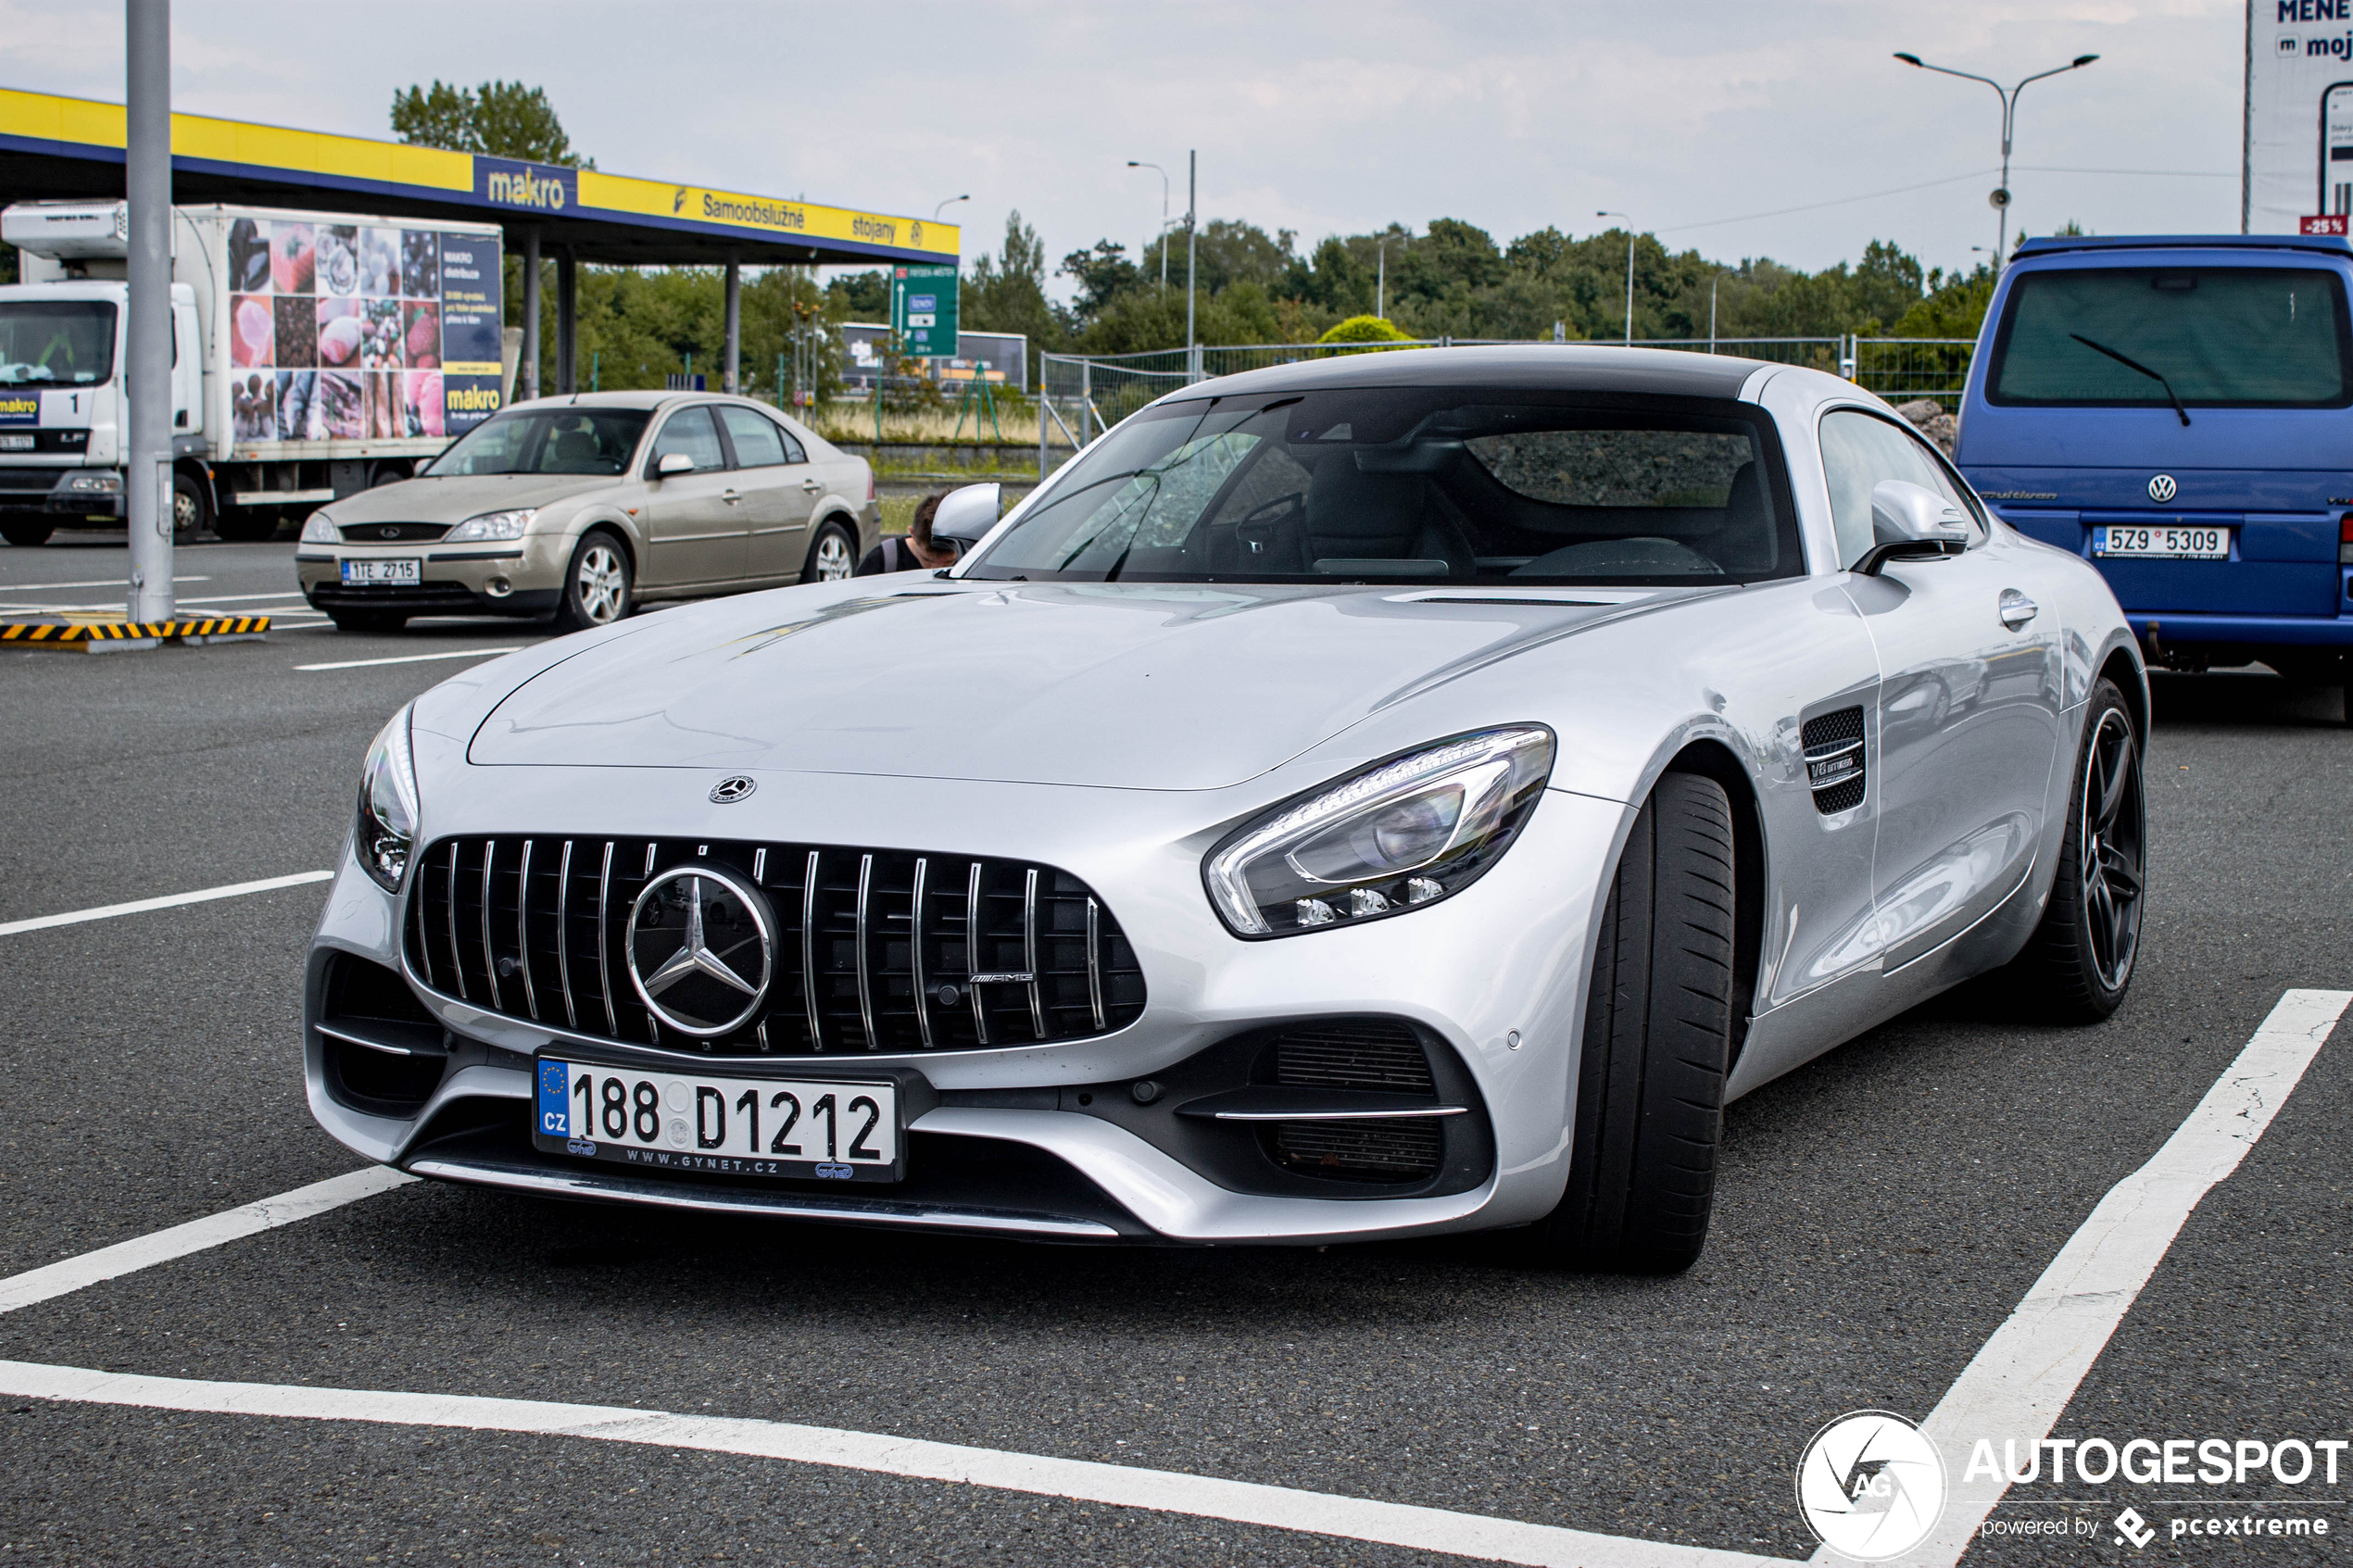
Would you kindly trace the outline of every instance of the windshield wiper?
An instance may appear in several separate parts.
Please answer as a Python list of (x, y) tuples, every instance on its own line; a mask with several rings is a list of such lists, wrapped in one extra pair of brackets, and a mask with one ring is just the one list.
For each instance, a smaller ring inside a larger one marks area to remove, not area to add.
[(2165, 376), (2113, 349), (2077, 333), (2070, 332), (2070, 336), (2074, 340), (2158, 383), (2166, 392), (2183, 426), (2189, 426), (2192, 422), (2181, 400)]

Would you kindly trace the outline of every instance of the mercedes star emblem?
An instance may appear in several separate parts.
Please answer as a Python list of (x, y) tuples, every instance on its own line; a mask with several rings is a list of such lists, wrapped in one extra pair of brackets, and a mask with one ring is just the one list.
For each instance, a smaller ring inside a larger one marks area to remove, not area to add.
[(2146, 492), (2151, 500), (2159, 504), (2171, 502), (2177, 494), (2176, 480), (2170, 474), (2158, 473), (2147, 482)]
[(632, 984), (648, 1009), (660, 1022), (696, 1037), (723, 1035), (748, 1023), (759, 1010), (774, 974), (775, 925), (765, 900), (757, 890), (727, 872), (704, 865), (686, 865), (660, 873), (638, 894), (631, 910), (626, 960)]
[(712, 803), (728, 804), (742, 800), (754, 792), (757, 787), (757, 781), (748, 776), (737, 775), (723, 779), (709, 791), (709, 798)]

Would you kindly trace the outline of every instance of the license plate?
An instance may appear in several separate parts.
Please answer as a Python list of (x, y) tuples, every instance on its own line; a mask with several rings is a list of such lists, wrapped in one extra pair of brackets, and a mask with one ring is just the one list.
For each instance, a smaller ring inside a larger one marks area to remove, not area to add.
[(417, 584), (422, 582), (422, 560), (416, 558), (345, 558), (341, 564), (341, 581), (347, 585)]
[(539, 1058), (534, 1141), (543, 1150), (661, 1172), (876, 1182), (895, 1182), (904, 1177), (904, 1143), (897, 1085), (889, 1081), (757, 1078), (617, 1067)]
[(32, 451), (35, 445), (35, 436), (27, 433), (0, 434), (0, 451), (17, 452)]
[(2232, 530), (2226, 526), (2113, 526), (2095, 527), (2093, 532), (2093, 554), (2096, 557), (2148, 558), (2224, 559), (2230, 557)]

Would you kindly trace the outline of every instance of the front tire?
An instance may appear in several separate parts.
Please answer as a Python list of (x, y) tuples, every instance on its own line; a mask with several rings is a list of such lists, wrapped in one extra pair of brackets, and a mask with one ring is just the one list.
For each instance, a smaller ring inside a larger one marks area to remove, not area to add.
[(12, 519), (0, 522), (0, 538), (5, 538), (12, 546), (30, 547), (46, 544), (56, 526), (46, 519)]
[(565, 575), (554, 624), (561, 632), (575, 632), (610, 624), (627, 617), (634, 606), (634, 578), (627, 552), (614, 534), (597, 529), (585, 535), (573, 552)]
[(185, 472), (176, 472), (173, 477), (173, 542), (176, 546), (191, 544), (205, 531), (210, 521), (210, 509), (203, 489), (193, 476)]
[(2024, 951), (2013, 963), (2036, 1016), (2052, 1022), (2091, 1023), (2108, 1017), (2123, 1000), (2137, 956), (2145, 874), (2145, 807), (2140, 763), (2140, 744), (2130, 709), (2117, 685), (2103, 678), (2092, 689), (2070, 798), (2068, 824), (2045, 913)]
[(1722, 786), (1703, 775), (1667, 773), (1639, 812), (1611, 884), (1597, 940), (1583, 1035), (1567, 1188), (1556, 1210), (1534, 1227), (1539, 1248), (1551, 1261), (1592, 1269), (1651, 1273), (1680, 1273), (1701, 1256), (1710, 1221), (1729, 1058), (1734, 953), (1735, 851), (1730, 803)]
[(838, 521), (829, 521), (821, 526), (813, 541), (802, 575), (802, 583), (833, 582), (847, 579), (854, 574), (857, 564), (855, 542), (847, 529)]

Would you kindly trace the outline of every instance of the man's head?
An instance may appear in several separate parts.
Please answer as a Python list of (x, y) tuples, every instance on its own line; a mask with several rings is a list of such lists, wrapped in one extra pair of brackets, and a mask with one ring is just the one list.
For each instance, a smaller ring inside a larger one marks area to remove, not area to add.
[(953, 565), (959, 557), (959, 547), (952, 542), (934, 543), (931, 529), (937, 510), (945, 496), (944, 491), (925, 495), (918, 503), (913, 512), (908, 541), (917, 559), (926, 567), (940, 568)]

